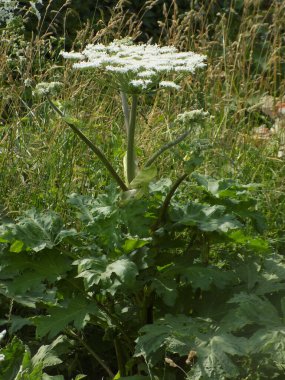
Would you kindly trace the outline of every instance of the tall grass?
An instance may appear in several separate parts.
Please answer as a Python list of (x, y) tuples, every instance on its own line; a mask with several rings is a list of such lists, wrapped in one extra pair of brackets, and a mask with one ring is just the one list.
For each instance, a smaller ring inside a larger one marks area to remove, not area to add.
[[(285, 43), (284, 39), (285, 23), (285, 5), (283, 1), (273, 0), (270, 5), (258, 0), (232, 1), (227, 10), (218, 9), (216, 1), (190, 2), (189, 11), (181, 14), (178, 3), (174, 0), (169, 7), (161, 6), (160, 32), (159, 43), (173, 45), (182, 50), (192, 50), (208, 55), (208, 64), (206, 72), (184, 82), (184, 90), (179, 95), (159, 93), (153, 101), (146, 97), (139, 110), (139, 156), (147, 155), (163, 142), (173, 138), (178, 131), (172, 126), (173, 115), (191, 108), (203, 108), (212, 114), (212, 121), (203, 129), (193, 131), (191, 138), (208, 138), (213, 144), (207, 155), (207, 159), (201, 170), (216, 177), (233, 177), (245, 182), (256, 182), (262, 185), (256, 194), (269, 220), (273, 237), (280, 234), (285, 207), (284, 190), (284, 159), (276, 157), (280, 144), (280, 137), (274, 136), (267, 140), (256, 140), (253, 129), (265, 124), (269, 129), (275, 122), (261, 112), (260, 104), (264, 95), (272, 95), (278, 102), (285, 93)], [(124, 124), (117, 91), (108, 87), (104, 79), (97, 75), (91, 77), (74, 71), (59, 59), (58, 52), (65, 46), (62, 39), (57, 40), (47, 35), (43, 37), (35, 36), (29, 43), (24, 39), (20, 21), (2, 32), (0, 68), (1, 75), (0, 88), (1, 139), (0, 168), (0, 203), (9, 216), (14, 216), (31, 207), (52, 208), (64, 213), (66, 196), (73, 192), (96, 193), (107, 184), (105, 169), (52, 112), (44, 101), (31, 95), (35, 84), (42, 81), (59, 80), (63, 82), (63, 90), (58, 100), (70, 114), (83, 120), (83, 128), (85, 133), (103, 147), (108, 157), (121, 164), (125, 150), (121, 132)], [(74, 43), (74, 48), (79, 49), (89, 42), (106, 42), (127, 34), (137, 40), (151, 36), (141, 35), (143, 16), (150, 10), (158, 6), (156, 1), (146, 1), (139, 14), (125, 13), (127, 1), (119, 1), (109, 21), (101, 20), (99, 32), (95, 33), (88, 23), (79, 33)], [(188, 154), (189, 145), (185, 143), (175, 149), (172, 158), (164, 159), (165, 167), (169, 168), (177, 158)]]

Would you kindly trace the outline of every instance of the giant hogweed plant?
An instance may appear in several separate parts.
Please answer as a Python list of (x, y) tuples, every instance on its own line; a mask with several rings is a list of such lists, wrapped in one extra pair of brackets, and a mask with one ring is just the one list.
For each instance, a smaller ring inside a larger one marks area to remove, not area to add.
[[(52, 98), (50, 91), (57, 83), (38, 86), (38, 91), (45, 95), (51, 106), (88, 147), (93, 151), (106, 167), (114, 181), (103, 194), (96, 197), (73, 194), (68, 199), (75, 211), (76, 228), (65, 227), (60, 217), (52, 212), (40, 213), (35, 210), (29, 211), (14, 223), (3, 224), (0, 229), (0, 287), (1, 301), (4, 306), (1, 323), (10, 332), (10, 338), (5, 337), (0, 356), (0, 374), (2, 380), (23, 379), (67, 379), (96, 378), (137, 380), (208, 379), (245, 379), (282, 378), (285, 362), (284, 317), (285, 264), (282, 257), (267, 254), (268, 244), (258, 235), (266, 228), (263, 219), (256, 208), (255, 185), (243, 185), (228, 179), (217, 180), (197, 172), (197, 167), (203, 158), (204, 141), (193, 141), (188, 144), (192, 155), (184, 164), (185, 172), (174, 183), (168, 178), (157, 178), (155, 165), (163, 154), (190, 135), (191, 128), (208, 115), (203, 111), (187, 111), (175, 119), (185, 130), (174, 140), (163, 146), (142, 164), (137, 163), (135, 142), (136, 116), (139, 99), (146, 92), (167, 88), (178, 90), (177, 81), (203, 67), (205, 57), (192, 53), (178, 53), (175, 48), (146, 45), (134, 45), (122, 40), (108, 46), (90, 45), (81, 53), (63, 53), (63, 57), (80, 60), (74, 67), (85, 70), (102, 70), (121, 93), (125, 124), (127, 153), (124, 162), (125, 178), (121, 177), (101, 149), (87, 138), (80, 129), (80, 122), (65, 114)], [(163, 80), (166, 73), (175, 78), (175, 82)], [(182, 182), (186, 189), (180, 191)], [(186, 181), (191, 184), (191, 193)]]

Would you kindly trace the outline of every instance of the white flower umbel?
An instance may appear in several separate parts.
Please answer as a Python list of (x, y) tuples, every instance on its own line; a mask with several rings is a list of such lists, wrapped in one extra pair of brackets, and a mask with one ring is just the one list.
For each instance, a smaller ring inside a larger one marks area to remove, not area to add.
[(145, 44), (136, 45), (132, 44), (130, 40), (117, 40), (106, 46), (99, 44), (94, 45), (90, 44), (80, 53), (70, 52), (71, 53), (63, 52), (61, 53), (64, 58), (81, 61), (73, 65), (74, 68), (83, 70), (90, 69), (100, 69), (111, 75), (122, 91), (126, 93), (135, 94), (150, 90), (152, 91), (160, 87), (173, 89), (177, 90), (181, 88), (175, 82), (162, 80), (162, 77), (169, 73), (180, 79), (184, 75), (193, 74), (196, 69), (204, 67), (205, 56), (191, 52), (180, 52), (174, 47), (169, 46), (161, 47), (157, 45)]
[[(67, 59), (78, 60), (73, 65), (74, 68), (80, 70), (99, 70), (106, 73), (111, 84), (117, 86), (121, 93), (122, 105), (125, 118), (125, 124), (127, 136), (127, 149), (126, 160), (124, 160), (127, 186), (131, 188), (138, 169), (137, 165), (135, 143), (136, 115), (137, 115), (138, 95), (144, 93), (157, 91), (159, 89), (172, 89), (179, 90), (180, 86), (176, 83), (188, 75), (192, 75), (196, 70), (205, 66), (205, 56), (191, 52), (179, 52), (175, 47), (169, 46), (161, 47), (157, 45), (145, 44), (134, 45), (129, 38), (121, 40), (117, 40), (106, 46), (102, 44), (89, 44), (81, 53), (69, 52), (61, 52), (62, 56)], [(162, 148), (148, 163), (153, 161), (166, 148)], [(171, 80), (164, 80), (167, 75), (171, 75)], [(131, 106), (129, 106), (128, 98), (132, 98)], [(181, 142), (181, 136), (176, 140)], [(183, 139), (186, 135), (182, 135)]]
[(0, 25), (4, 23), (7, 23), (11, 21), (14, 17), (15, 12), (18, 7), (18, 1), (14, 0), (0, 0)]

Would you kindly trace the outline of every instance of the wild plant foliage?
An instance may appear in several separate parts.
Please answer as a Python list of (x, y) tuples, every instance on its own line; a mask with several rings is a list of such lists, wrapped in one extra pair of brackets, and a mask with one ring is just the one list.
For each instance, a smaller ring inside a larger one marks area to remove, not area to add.
[(112, 180), (97, 196), (74, 194), (69, 195), (71, 222), (65, 223), (57, 213), (31, 210), (15, 221), (3, 223), (0, 228), (0, 293), (7, 310), (1, 323), (9, 334), (1, 334), (0, 373), (2, 380), (18, 379), (75, 379), (100, 377), (127, 380), (217, 379), (282, 378), (284, 364), (284, 312), (285, 268), (282, 256), (273, 253), (269, 242), (262, 237), (267, 224), (259, 211), (255, 195), (258, 187), (254, 182), (246, 185), (232, 179), (217, 179), (199, 172), (199, 167), (211, 146), (209, 141), (198, 139), (189, 142), (187, 155), (179, 161), (181, 175), (176, 179), (159, 175), (160, 161), (175, 146), (188, 140), (192, 128), (208, 122), (208, 113), (202, 110), (187, 109), (175, 119), (182, 130), (180, 135), (158, 148), (143, 163), (138, 160), (136, 140), (137, 114), (142, 97), (163, 89), (178, 90), (173, 84), (191, 74), (194, 82), (196, 69), (204, 67), (204, 57), (193, 53), (179, 53), (175, 48), (146, 45), (135, 46), (128, 41), (118, 41), (109, 46), (95, 45), (82, 52), (63, 54), (69, 58), (84, 59), (74, 67), (87, 69), (91, 79), (93, 70), (101, 69), (120, 94), (125, 123), (126, 153), (122, 165), (116, 167), (101, 147), (84, 134), (84, 126), (53, 94), (59, 83), (39, 84), (36, 90), (96, 156), (109, 173)]

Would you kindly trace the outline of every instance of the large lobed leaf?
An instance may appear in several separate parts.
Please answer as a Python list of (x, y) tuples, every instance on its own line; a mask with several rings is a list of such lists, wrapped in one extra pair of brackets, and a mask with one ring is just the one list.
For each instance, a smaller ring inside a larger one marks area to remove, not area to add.
[(27, 248), (37, 252), (47, 248), (51, 249), (65, 239), (74, 236), (78, 233), (73, 229), (68, 230), (64, 228), (61, 218), (56, 214), (52, 212), (41, 213), (33, 209), (26, 212), (24, 217), (20, 218), (17, 223), (8, 223), (1, 227), (0, 234), (0, 238), (4, 241), (12, 243), (10, 250), (13, 252), (19, 252), (23, 249), (23, 245)]
[(178, 207), (172, 212), (171, 217), (172, 221), (178, 225), (195, 226), (202, 231), (209, 232), (217, 231), (215, 232), (225, 233), (231, 230), (241, 228), (242, 224), (237, 220), (235, 216), (227, 213), (225, 206), (217, 205), (206, 205), (194, 202), (189, 202), (186, 206), (182, 207)]
[(119, 259), (114, 261), (109, 261), (105, 255), (100, 256), (102, 257), (96, 258), (91, 257), (77, 260), (73, 264), (78, 266), (78, 276), (83, 278), (88, 289), (95, 285), (99, 285), (101, 292), (107, 292), (114, 295), (119, 287), (132, 288), (134, 285), (138, 270), (136, 265), (127, 256), (123, 256)]
[(143, 356), (150, 367), (153, 367), (161, 361), (167, 354), (178, 354), (186, 357), (191, 350), (197, 352), (197, 363), (194, 365), (189, 374), (191, 379), (211, 379), (219, 380), (228, 375), (233, 380), (240, 374), (238, 368), (231, 358), (244, 355), (247, 339), (236, 337), (230, 333), (220, 332), (216, 325), (209, 319), (191, 318), (184, 315), (173, 316), (167, 315), (151, 325), (146, 325), (140, 331), (140, 335), (137, 341), (135, 356)]
[(27, 252), (16, 253), (6, 251), (1, 254), (0, 271), (0, 292), (8, 297), (13, 298), (18, 302), (34, 307), (36, 302), (42, 301), (51, 302), (54, 296), (55, 289), (51, 285), (66, 277), (68, 272), (72, 269), (71, 260), (68, 256), (62, 254), (56, 250), (45, 250), (33, 255)]
[(98, 309), (95, 303), (92, 303), (83, 298), (79, 296), (75, 298), (70, 300), (66, 305), (50, 307), (49, 310), (49, 315), (43, 316), (33, 317), (32, 319), (37, 328), (36, 331), (37, 335), (39, 338), (43, 337), (47, 335), (51, 338), (64, 331), (64, 329), (70, 326), (74, 326), (78, 330), (82, 329), (86, 324), (89, 319), (89, 314), (100, 314)]

